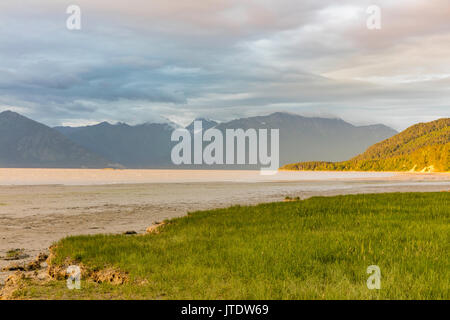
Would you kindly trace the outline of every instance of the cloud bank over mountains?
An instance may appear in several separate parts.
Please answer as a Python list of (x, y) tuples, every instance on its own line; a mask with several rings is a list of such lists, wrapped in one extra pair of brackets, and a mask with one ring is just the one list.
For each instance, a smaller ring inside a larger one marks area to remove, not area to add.
[(185, 125), (195, 117), (202, 116), (222, 121), (279, 111), (287, 111), (311, 115), (340, 117), (358, 124), (381, 122), (401, 130), (413, 123), (450, 116), (450, 8), (448, 0), (423, 0), (377, 1), (382, 13), (382, 30), (366, 29), (367, 9), (371, 1), (350, 0), (338, 1), (248, 1), (218, 0), (196, 1), (155, 1), (133, 0), (121, 2), (78, 0), (82, 12), (82, 30), (68, 31), (66, 25), (68, 1), (37, 0), (29, 2), (0, 3), (0, 110), (12, 109), (50, 125), (72, 124), (81, 125), (105, 120), (135, 123), (168, 119)]

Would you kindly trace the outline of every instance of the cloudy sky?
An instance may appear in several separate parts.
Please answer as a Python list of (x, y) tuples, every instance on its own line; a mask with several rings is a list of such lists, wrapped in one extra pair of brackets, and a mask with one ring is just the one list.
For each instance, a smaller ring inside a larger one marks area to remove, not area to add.
[[(18, 0), (0, 2), (0, 111), (10, 109), (50, 125), (81, 125), (104, 121), (137, 123), (167, 119), (183, 124), (201, 116), (221, 121), (283, 110), (309, 116), (339, 117), (355, 124), (383, 123), (402, 130), (411, 124), (450, 116), (450, 0), (239, 0), (133, 0), (121, 1), (99, 0)], [(81, 30), (68, 30), (66, 25), (68, 5), (78, 5), (81, 9)], [(381, 30), (368, 30), (366, 23), (370, 15), (366, 11), (371, 4), (381, 8)]]

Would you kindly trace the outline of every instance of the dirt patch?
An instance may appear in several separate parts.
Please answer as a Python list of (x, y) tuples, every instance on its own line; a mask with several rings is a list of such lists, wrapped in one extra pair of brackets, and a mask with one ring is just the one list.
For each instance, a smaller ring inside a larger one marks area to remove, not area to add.
[(283, 201), (286, 202), (293, 202), (300, 201), (301, 199), (301, 198), (297, 196), (298, 197), (294, 197), (286, 196)]
[(161, 227), (165, 225), (167, 223), (163, 222), (156, 222), (151, 226), (150, 226), (146, 229), (146, 233), (151, 233), (156, 234), (160, 233), (161, 229)]
[(127, 273), (111, 267), (99, 270), (93, 270), (80, 263), (74, 263), (68, 259), (61, 265), (51, 263), (54, 258), (54, 247), (50, 247), (50, 255), (43, 253), (39, 254), (32, 262), (25, 264), (13, 264), (5, 268), (1, 271), (16, 271), (7, 277), (4, 284), (0, 289), (0, 300), (7, 300), (16, 299), (15, 294), (17, 291), (26, 287), (26, 280), (30, 280), (39, 283), (51, 281), (65, 280), (69, 278), (68, 267), (74, 265), (79, 266), (82, 279), (99, 283), (107, 283), (115, 285), (123, 285), (129, 281), (129, 277)]
[(17, 271), (17, 272), (10, 276), (6, 279), (4, 287), (0, 289), (0, 300), (9, 300), (14, 299), (14, 294), (17, 290), (21, 289), (24, 285), (24, 281), (26, 278), (25, 274), (23, 272)]
[(95, 282), (96, 283), (109, 283), (115, 285), (121, 285), (127, 283), (129, 280), (128, 274), (117, 269), (109, 267), (104, 269), (98, 270), (93, 270), (89, 268), (82, 264), (68, 263), (64, 263), (64, 265), (50, 265), (48, 268), (48, 273), (49, 277), (53, 280), (63, 280), (68, 279), (69, 275), (68, 270), (69, 266), (74, 265), (79, 266), (81, 273), (81, 279)]
[(90, 277), (94, 282), (99, 283), (109, 283), (115, 285), (121, 285), (128, 282), (129, 280), (127, 273), (111, 268), (106, 269), (95, 272), (92, 273)]
[(32, 271), (36, 270), (41, 269), (41, 264), (46, 261), (46, 260), (48, 256), (46, 253), (40, 253), (34, 260), (28, 263), (14, 263), (3, 268), (2, 269), (3, 272), (14, 271)]
[(19, 264), (15, 263), (6, 267), (1, 270), (4, 272), (16, 271), (7, 277), (3, 286), (4, 287), (0, 287), (0, 300), (8, 300), (15, 299), (15, 292), (21, 289), (26, 286), (25, 279), (31, 279), (41, 281), (47, 281), (48, 277), (46, 274), (45, 269), (47, 266), (46, 260), (48, 256), (46, 253), (40, 253), (34, 260), (28, 263)]
[(47, 260), (48, 264), (47, 272), (50, 278), (54, 280), (64, 280), (70, 277), (67, 271), (70, 266), (75, 266), (79, 267), (81, 274), (81, 278), (85, 280), (89, 280), (98, 283), (109, 283), (115, 285), (121, 285), (128, 282), (129, 280), (128, 274), (115, 268), (109, 267), (99, 270), (94, 270), (88, 267), (81, 263), (76, 262), (69, 259), (66, 259), (62, 265), (53, 263), (53, 260), (55, 256), (54, 251), (56, 247), (50, 247), (50, 254)]

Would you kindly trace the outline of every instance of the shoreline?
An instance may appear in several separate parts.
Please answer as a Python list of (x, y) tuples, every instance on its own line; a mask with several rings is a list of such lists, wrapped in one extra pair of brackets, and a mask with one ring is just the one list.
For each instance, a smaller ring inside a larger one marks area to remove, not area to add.
[[(47, 250), (53, 243), (67, 236), (105, 233), (116, 234), (132, 231), (143, 234), (146, 228), (157, 222), (183, 216), (193, 211), (228, 207), (234, 205), (254, 205), (262, 203), (283, 201), (286, 196), (304, 199), (316, 196), (329, 196), (349, 194), (372, 193), (450, 191), (450, 175), (423, 174), (403, 175), (388, 177), (352, 179), (257, 181), (248, 182), (242, 181), (226, 181), (218, 182), (212, 181), (151, 183), (86, 185), (20, 185), (0, 186), (0, 256), (4, 256), (9, 249), (24, 249), (29, 258), (15, 261), (6, 261), (0, 258), (0, 269), (15, 262), (22, 263), (30, 261), (40, 253)], [(0, 272), (0, 285), (4, 280), (12, 272)]]
[(181, 170), (139, 169), (122, 169), (118, 170), (102, 169), (47, 169), (25, 168), (0, 168), (0, 186), (62, 185), (80, 186), (87, 185), (107, 185), (161, 183), (193, 183), (197, 182), (204, 183), (213, 182), (252, 183), (277, 182), (316, 181), (355, 180), (433, 180), (450, 180), (450, 172), (438, 173), (402, 172), (377, 172), (355, 171), (279, 171), (274, 175), (261, 175), (259, 170)]

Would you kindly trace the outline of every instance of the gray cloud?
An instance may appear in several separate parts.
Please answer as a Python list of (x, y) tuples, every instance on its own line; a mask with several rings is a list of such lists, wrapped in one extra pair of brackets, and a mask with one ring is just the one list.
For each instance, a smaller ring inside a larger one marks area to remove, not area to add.
[(382, 10), (382, 30), (370, 31), (365, 27), (366, 9), (373, 2), (351, 0), (337, 1), (233, 1), (229, 0), (187, 1), (153, 1), (135, 0), (120, 2), (78, 0), (82, 13), (82, 31), (70, 31), (65, 28), (67, 1), (36, 0), (0, 4), (0, 110), (13, 109), (51, 125), (90, 123), (103, 120), (132, 122), (159, 121), (164, 118), (185, 123), (198, 116), (205, 116), (218, 120), (281, 111), (297, 112), (308, 115), (325, 115), (338, 116), (355, 123), (383, 122), (400, 130), (413, 123), (450, 115), (449, 101), (450, 95), (450, 33), (448, 0), (377, 1)]

